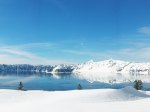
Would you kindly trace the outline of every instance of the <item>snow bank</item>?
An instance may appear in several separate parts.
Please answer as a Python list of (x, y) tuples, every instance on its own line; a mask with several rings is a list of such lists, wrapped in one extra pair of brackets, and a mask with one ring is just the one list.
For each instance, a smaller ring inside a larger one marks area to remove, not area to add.
[(96, 103), (103, 102), (121, 101), (135, 100), (139, 99), (146, 98), (150, 97), (150, 96), (144, 93), (140, 92), (136, 90), (132, 87), (126, 87), (122, 89), (108, 89), (92, 90), (86, 90), (75, 92), (77, 91), (71, 91), (74, 93), (69, 95), (71, 96), (75, 96), (73, 97), (67, 98), (68, 101), (79, 103), (79, 101), (82, 102), (87, 103), (87, 102), (91, 103), (92, 102)]
[(114, 89), (105, 89), (89, 90), (85, 90), (65, 91), (57, 91), (53, 92), (43, 91), (27, 91), (7, 90), (0, 90), (0, 110), (3, 112), (51, 112), (49, 111), (56, 112), (84, 112), (82, 111), (89, 112), (98, 112), (102, 111), (109, 112), (148, 112), (150, 111), (149, 104), (150, 98), (147, 94), (140, 92), (136, 90), (131, 87), (127, 87), (125, 88), (116, 90)]

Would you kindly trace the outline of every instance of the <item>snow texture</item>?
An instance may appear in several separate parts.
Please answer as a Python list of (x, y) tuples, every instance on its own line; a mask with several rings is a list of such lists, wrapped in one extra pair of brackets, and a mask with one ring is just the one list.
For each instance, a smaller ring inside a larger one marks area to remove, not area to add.
[(78, 73), (76, 72), (81, 73), (106, 73), (110, 74), (111, 73), (115, 73), (130, 74), (150, 74), (150, 63), (141, 63), (129, 62), (117, 60), (108, 60), (97, 62), (95, 62), (91, 60), (92, 61), (89, 61), (85, 63), (79, 65), (75, 68), (73, 72)]
[(102, 111), (109, 112), (150, 112), (149, 104), (150, 100), (150, 96), (142, 91), (138, 91), (134, 89), (131, 87), (125, 87), (127, 88), (119, 89), (106, 89), (88, 90), (84, 90), (64, 91), (50, 91), (52, 92), (44, 91), (28, 91), (8, 90), (0, 90), (0, 110), (3, 112), (51, 112), (49, 111), (56, 112), (98, 112)]

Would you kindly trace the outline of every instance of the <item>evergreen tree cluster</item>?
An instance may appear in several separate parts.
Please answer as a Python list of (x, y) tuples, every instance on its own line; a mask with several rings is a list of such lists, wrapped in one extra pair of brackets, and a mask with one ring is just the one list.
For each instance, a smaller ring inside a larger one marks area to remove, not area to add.
[(143, 88), (143, 84), (141, 80), (135, 80), (134, 83), (134, 88), (138, 90), (141, 90)]

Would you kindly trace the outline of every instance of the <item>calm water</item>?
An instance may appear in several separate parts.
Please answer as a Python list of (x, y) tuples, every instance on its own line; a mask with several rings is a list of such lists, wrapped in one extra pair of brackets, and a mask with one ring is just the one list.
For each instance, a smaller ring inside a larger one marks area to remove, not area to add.
[(58, 90), (73, 90), (77, 89), (78, 84), (82, 84), (80, 85), (84, 88), (82, 89), (90, 89), (107, 88), (121, 88), (127, 86), (131, 85), (132, 87), (133, 83), (128, 83), (112, 84), (100, 82), (95, 82), (91, 83), (86, 80), (82, 79), (80, 79), (76, 77), (72, 74), (55, 74), (37, 73), (31, 73), (27, 72), (21, 73), (14, 73), (8, 72), (6, 73), (0, 73), (0, 89), (17, 89), (20, 81), (23, 83), (24, 89), (29, 90), (51, 90), (49, 91)]

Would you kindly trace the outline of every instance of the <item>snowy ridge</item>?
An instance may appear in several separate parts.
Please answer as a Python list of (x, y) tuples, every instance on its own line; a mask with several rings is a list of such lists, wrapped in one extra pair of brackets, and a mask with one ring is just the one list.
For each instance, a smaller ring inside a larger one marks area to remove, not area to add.
[(114, 73), (129, 74), (150, 74), (150, 63), (143, 63), (129, 62), (125, 61), (115, 60), (109, 59), (111, 60), (107, 60), (96, 62), (95, 62), (92, 60), (82, 64), (76, 65), (63, 65), (65, 64), (57, 65), (31, 65), (27, 64), (13, 65), (0, 64), (0, 71), (26, 71), (45, 72), (49, 73), (51, 72), (55, 73), (56, 72), (66, 72), (81, 73), (96, 74), (105, 73), (110, 74)]
[(72, 72), (73, 68), (74, 70), (74, 67), (70, 65), (71, 66), (65, 65), (58, 65), (54, 67), (51, 73), (55, 73), (60, 72), (58, 73), (63, 73), (70, 72), (68, 73)]
[(0, 64), (0, 72), (17, 72), (15, 71), (20, 72), (44, 72), (48, 73), (55, 72), (72, 72), (72, 70), (73, 70), (75, 66), (71, 65), (34, 65), (24, 64), (12, 65)]
[(139, 63), (131, 62), (116, 60), (110, 60), (112, 59), (108, 60), (97, 62), (92, 61), (92, 60), (85, 63), (79, 65), (75, 68), (73, 72), (76, 73), (115, 73), (130, 74), (150, 74), (150, 63)]
[(110, 59), (110, 60), (101, 61), (97, 62), (92, 61), (92, 60), (82, 64), (78, 65), (73, 71), (75, 77), (86, 80), (90, 82), (99, 81), (99, 82), (114, 83), (131, 82), (135, 81), (136, 80), (142, 80), (144, 82), (150, 82), (150, 63), (139, 63), (123, 61), (118, 60), (114, 60)]

